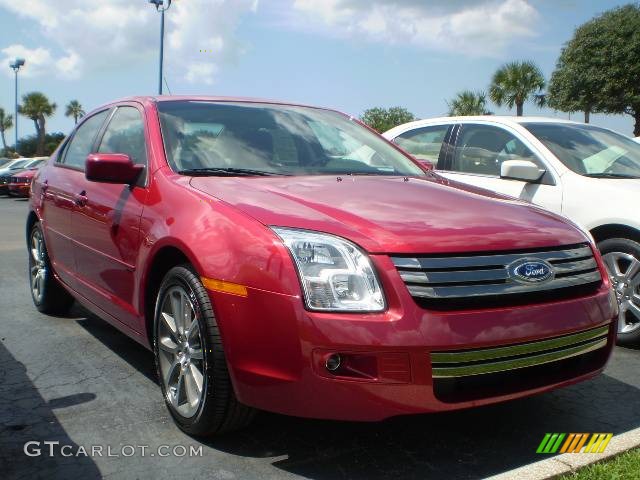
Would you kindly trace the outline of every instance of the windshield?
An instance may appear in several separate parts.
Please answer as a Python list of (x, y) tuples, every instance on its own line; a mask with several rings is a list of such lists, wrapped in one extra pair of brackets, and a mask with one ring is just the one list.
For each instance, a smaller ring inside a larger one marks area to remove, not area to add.
[(167, 157), (173, 170), (186, 174), (223, 175), (308, 175), (337, 174), (396, 175), (406, 176), (424, 175), (423, 171), (408, 158), (381, 138), (347, 117), (335, 112), (306, 107), (242, 103), (183, 101), (159, 102), (158, 107)]
[(32, 160), (26, 159), (24, 160), (20, 160), (10, 164), (9, 167), (11, 169), (16, 169), (21, 168), (27, 165)]
[(563, 164), (573, 171), (584, 176), (607, 178), (640, 178), (640, 145), (631, 139), (608, 130), (587, 125), (543, 123), (524, 123), (523, 126), (539, 139)]
[(34, 160), (25, 165), (26, 168), (36, 168), (40, 166), (44, 163), (45, 160), (41, 159), (37, 159), (39, 160)]

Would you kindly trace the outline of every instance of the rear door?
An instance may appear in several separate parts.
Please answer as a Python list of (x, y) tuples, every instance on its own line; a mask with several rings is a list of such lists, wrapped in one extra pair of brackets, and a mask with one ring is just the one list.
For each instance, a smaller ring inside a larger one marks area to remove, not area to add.
[[(135, 330), (140, 331), (137, 309), (133, 305), (135, 290), (136, 263), (141, 240), (139, 226), (146, 194), (146, 167), (135, 186), (87, 181), (84, 175), (75, 185), (75, 193), (81, 200), (74, 206), (71, 222), (71, 230), (76, 246), (74, 253), (79, 282), (83, 285), (82, 292), (91, 302)], [(147, 150), (144, 123), (144, 110), (138, 103), (121, 104), (113, 111), (103, 132), (96, 142), (95, 151), (103, 153), (120, 153), (129, 155), (133, 162), (147, 166)]]
[(73, 288), (77, 288), (76, 280), (73, 237), (71, 229), (71, 214), (75, 205), (74, 194), (77, 190), (77, 184), (84, 176), (84, 162), (91, 149), (98, 134), (110, 110), (106, 109), (86, 118), (72, 134), (50, 168), (45, 169), (41, 178), (43, 195), (42, 214), (45, 239), (54, 270), (65, 283)]
[[(561, 214), (562, 200), (562, 188), (546, 163), (533, 150), (526, 142), (513, 132), (499, 126), (484, 124), (461, 123), (451, 141), (453, 147), (439, 165), (440, 174), (451, 179), (504, 194), (537, 204)], [(500, 178), (501, 162), (518, 159), (531, 161), (547, 172), (539, 183), (532, 183), (516, 180)]]

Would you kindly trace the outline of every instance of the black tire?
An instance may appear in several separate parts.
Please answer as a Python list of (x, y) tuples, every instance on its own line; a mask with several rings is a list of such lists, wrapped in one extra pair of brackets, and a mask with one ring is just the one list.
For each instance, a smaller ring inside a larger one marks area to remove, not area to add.
[[(611, 238), (598, 243), (598, 247), (603, 257), (607, 257), (607, 254), (614, 254), (618, 253), (631, 255), (640, 262), (640, 243), (633, 240), (622, 238)], [(640, 326), (634, 330), (628, 333), (618, 332), (617, 341), (619, 345), (640, 345)], [(630, 322), (628, 321), (640, 322), (640, 319), (635, 319), (632, 313), (628, 312), (624, 315), (622, 312), (617, 322)], [(635, 292), (640, 294), (640, 290), (636, 288)]]
[[(195, 436), (207, 437), (228, 432), (242, 428), (250, 423), (256, 411), (252, 408), (240, 403), (236, 398), (228, 370), (220, 333), (210, 299), (197, 274), (189, 264), (173, 267), (165, 276), (157, 295), (154, 320), (153, 348), (158, 379), (167, 408), (178, 427), (186, 433)], [(160, 364), (159, 333), (161, 308), (168, 292), (176, 287), (184, 289), (195, 311), (195, 318), (198, 322), (202, 345), (203, 357), (201, 366), (203, 370), (202, 392), (199, 407), (191, 417), (184, 416), (176, 409), (169, 399)]]
[[(50, 314), (63, 314), (69, 311), (74, 302), (73, 298), (54, 276), (53, 270), (48, 255), (40, 222), (36, 222), (32, 227), (29, 236), (27, 245), (29, 260), (28, 264), (29, 268), (29, 283), (31, 295), (35, 306), (41, 313)], [(34, 257), (33, 242), (36, 234), (41, 239), (40, 262), (39, 265)], [(33, 275), (34, 269), (39, 270), (41, 276), (38, 291), (38, 295), (34, 289), (36, 279)]]

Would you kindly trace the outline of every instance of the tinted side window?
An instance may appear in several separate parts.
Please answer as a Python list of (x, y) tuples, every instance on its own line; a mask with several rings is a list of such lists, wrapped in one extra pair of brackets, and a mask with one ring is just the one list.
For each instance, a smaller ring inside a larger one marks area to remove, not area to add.
[(77, 129), (66, 150), (63, 162), (66, 165), (77, 167), (84, 169), (86, 157), (90, 153), (96, 136), (108, 113), (108, 109), (96, 114), (87, 120)]
[(119, 153), (128, 155), (133, 162), (146, 165), (147, 162), (146, 153), (143, 119), (139, 111), (133, 107), (124, 106), (118, 108), (112, 118), (104, 134), (97, 152), (104, 153)]
[(403, 133), (394, 139), (394, 142), (406, 151), (415, 157), (422, 160), (426, 160), (436, 165), (438, 160), (443, 141), (449, 128), (449, 125), (438, 125), (419, 128)]
[(456, 144), (451, 170), (468, 173), (495, 176), (500, 176), (501, 165), (503, 161), (521, 159), (528, 160), (540, 165), (540, 163), (530, 149), (519, 139), (509, 132), (501, 128), (482, 125), (463, 125)]

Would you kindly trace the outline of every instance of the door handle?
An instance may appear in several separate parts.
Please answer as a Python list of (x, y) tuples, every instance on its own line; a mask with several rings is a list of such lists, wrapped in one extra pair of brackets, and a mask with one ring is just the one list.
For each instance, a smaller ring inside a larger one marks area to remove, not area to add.
[(85, 191), (80, 192), (82, 193), (76, 194), (74, 196), (74, 200), (75, 204), (81, 207), (85, 206), (87, 204), (88, 198)]
[(41, 187), (41, 191), (43, 195), (44, 195), (49, 187), (48, 182), (48, 180), (44, 180), (42, 183)]

